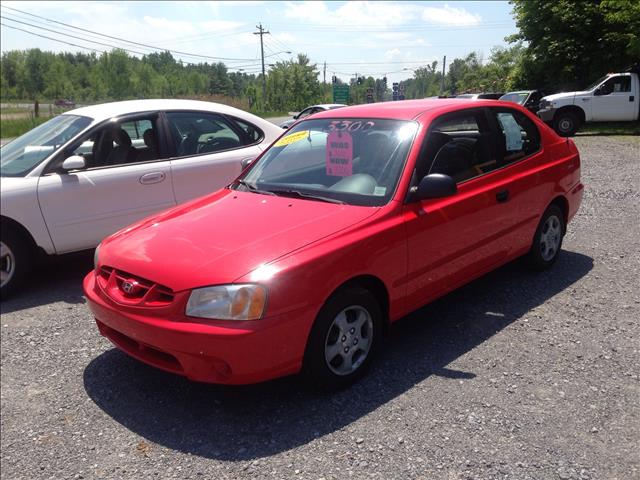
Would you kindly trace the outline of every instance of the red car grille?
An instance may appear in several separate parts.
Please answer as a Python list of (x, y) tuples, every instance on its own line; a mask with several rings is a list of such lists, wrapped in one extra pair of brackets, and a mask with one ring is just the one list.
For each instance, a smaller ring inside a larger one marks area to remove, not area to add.
[(160, 307), (169, 305), (174, 299), (174, 294), (172, 290), (166, 287), (153, 282), (107, 266), (102, 266), (99, 270), (97, 276), (97, 281), (101, 289), (111, 298), (115, 301), (122, 304), (135, 306), (154, 307)]

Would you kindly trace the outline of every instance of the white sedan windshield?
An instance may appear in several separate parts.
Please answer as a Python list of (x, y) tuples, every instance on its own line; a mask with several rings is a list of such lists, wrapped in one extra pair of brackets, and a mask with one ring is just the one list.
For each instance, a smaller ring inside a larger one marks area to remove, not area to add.
[(60, 147), (66, 143), (91, 124), (92, 119), (87, 117), (72, 115), (60, 115), (33, 129), (2, 147), (0, 151), (0, 176), (24, 176)]
[(315, 200), (371, 206), (386, 204), (393, 195), (418, 127), (416, 122), (373, 118), (355, 118), (351, 119), (311, 119), (300, 123), (272, 146), (239, 182), (236, 188), (261, 193), (300, 197)]

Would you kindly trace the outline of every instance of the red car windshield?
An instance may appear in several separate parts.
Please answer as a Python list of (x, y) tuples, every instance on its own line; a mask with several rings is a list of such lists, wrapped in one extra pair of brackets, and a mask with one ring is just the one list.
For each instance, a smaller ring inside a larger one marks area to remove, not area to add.
[(348, 119), (311, 119), (300, 123), (274, 144), (238, 183), (236, 188), (259, 193), (268, 193), (358, 205), (377, 206), (386, 204), (393, 195), (418, 127), (417, 122), (369, 118)]

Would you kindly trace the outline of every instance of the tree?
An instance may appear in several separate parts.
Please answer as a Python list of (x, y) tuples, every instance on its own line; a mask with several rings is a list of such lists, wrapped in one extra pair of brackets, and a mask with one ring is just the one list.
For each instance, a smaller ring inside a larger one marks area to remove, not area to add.
[(637, 0), (607, 0), (592, 2), (585, 2), (581, 0), (558, 0), (551, 2), (523, 0), (511, 0), (514, 15), (519, 32), (508, 39), (512, 41), (523, 41), (527, 44), (521, 65), (520, 82), (526, 82), (529, 88), (541, 88), (552, 90), (581, 88), (607, 72), (621, 70), (639, 58), (640, 48), (638, 37), (640, 30), (640, 6)]
[(47, 69), (47, 56), (39, 49), (32, 49), (28, 51), (25, 61), (25, 70), (24, 87), (29, 97), (35, 100), (38, 96), (42, 94), (45, 89), (45, 76)]

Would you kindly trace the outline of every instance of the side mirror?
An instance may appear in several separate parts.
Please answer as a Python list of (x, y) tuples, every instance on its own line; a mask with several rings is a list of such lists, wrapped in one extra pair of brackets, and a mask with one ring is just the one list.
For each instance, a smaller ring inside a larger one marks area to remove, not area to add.
[(457, 191), (457, 186), (452, 177), (444, 174), (435, 173), (423, 177), (418, 186), (412, 188), (412, 200), (423, 200), (433, 198), (440, 198), (454, 195)]
[(255, 159), (255, 157), (248, 157), (246, 158), (241, 160), (241, 169), (244, 171), (248, 166), (252, 164)]
[(295, 116), (294, 114), (292, 118), (294, 119), (298, 119), (299, 118), (299, 114), (296, 114)]
[(601, 85), (595, 89), (594, 94), (596, 96), (600, 96), (605, 94), (604, 85)]
[(82, 156), (78, 155), (73, 155), (64, 160), (61, 166), (62, 170), (66, 172), (73, 170), (76, 170), (85, 168), (86, 164), (85, 160)]

